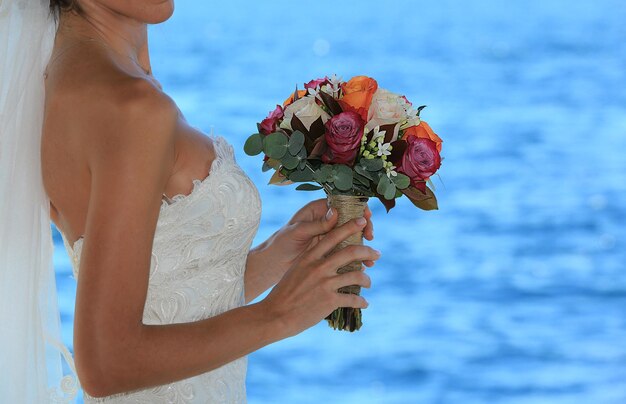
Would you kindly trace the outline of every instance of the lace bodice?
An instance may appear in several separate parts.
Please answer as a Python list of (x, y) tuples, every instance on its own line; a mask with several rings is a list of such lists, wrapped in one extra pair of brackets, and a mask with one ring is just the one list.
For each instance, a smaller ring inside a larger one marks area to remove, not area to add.
[[(208, 176), (202, 180), (193, 180), (193, 191), (188, 195), (176, 195), (170, 205), (163, 199), (155, 232), (146, 303), (144, 307), (143, 320), (144, 324), (166, 324), (196, 321), (217, 315), (228, 310), (244, 305), (244, 274), (247, 255), (260, 222), (261, 200), (258, 191), (253, 183), (236, 162), (233, 148), (223, 136), (212, 137), (216, 153)], [(96, 399), (85, 394), (85, 402), (134, 403), (246, 403), (245, 379), (247, 368), (247, 355), (212, 371), (173, 383), (153, 388)], [(74, 277), (78, 279), (83, 236), (70, 246), (64, 235), (63, 240), (72, 261)]]

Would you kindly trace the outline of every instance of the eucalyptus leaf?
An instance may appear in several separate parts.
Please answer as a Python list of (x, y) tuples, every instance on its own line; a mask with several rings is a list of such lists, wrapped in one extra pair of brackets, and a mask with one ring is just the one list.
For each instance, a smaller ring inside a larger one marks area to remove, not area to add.
[(352, 177), (352, 169), (346, 165), (342, 164), (337, 164), (333, 166), (334, 171), (339, 175), (348, 176)]
[(264, 161), (262, 167), (262, 171), (265, 172), (266, 172), (273, 168), (274, 167), (271, 167), (268, 163), (268, 161)]
[(306, 183), (298, 185), (295, 189), (297, 190), (301, 190), (310, 191), (319, 190), (323, 188), (322, 186)]
[(354, 171), (362, 176), (363, 176), (373, 181), (377, 180), (376, 179), (369, 171), (362, 166), (361, 165), (357, 165), (354, 167)]
[[(377, 192), (382, 195), (386, 195), (387, 189), (393, 185), (389, 179), (386, 175), (382, 176), (381, 176), (378, 182), (377, 187)], [(394, 188), (395, 190), (395, 185)]]
[(332, 165), (323, 164), (319, 169), (315, 171), (315, 180), (321, 183), (324, 182), (332, 182), (333, 180), (333, 172)]
[(285, 153), (285, 154), (281, 160), (281, 162), (285, 168), (291, 170), (295, 169), (298, 165), (300, 161), (297, 156), (293, 156), (289, 153)]
[(384, 164), (383, 160), (379, 158), (374, 158), (372, 159), (362, 159), (360, 160), (360, 164), (364, 166), (368, 171), (378, 171), (382, 169)]
[(394, 199), (396, 192), (397, 189), (396, 188), (395, 184), (391, 183), (390, 184), (386, 189), (384, 195), (383, 193), (384, 198), (389, 200)]
[(310, 181), (314, 180), (312, 171), (307, 168), (305, 170), (301, 170), (293, 171), (293, 172), (289, 174), (289, 179), (294, 182), (301, 182)]
[(369, 187), (370, 183), (370, 179), (356, 172), (354, 172), (353, 175), (353, 179), (354, 181), (366, 186)]
[(296, 130), (291, 135), (289, 139), (288, 146), (288, 150), (290, 154), (296, 156), (303, 147), (305, 140), (304, 134), (300, 131)]
[(391, 176), (391, 178), (396, 187), (400, 189), (404, 189), (410, 185), (410, 181), (409, 177), (401, 173), (397, 173), (397, 175), (395, 176)]
[(263, 150), (269, 157), (277, 159), (281, 159), (287, 151), (288, 139), (286, 135), (280, 132), (274, 132), (263, 138)]
[(268, 158), (267, 162), (266, 160), (267, 165), (271, 167), (271, 168), (278, 169), (281, 165), (280, 160), (279, 160), (272, 158)]
[(323, 164), (320, 168), (320, 170), (323, 174), (327, 176), (331, 176), (333, 172), (333, 166), (329, 164)]
[(263, 138), (261, 134), (257, 133), (248, 137), (244, 145), (244, 152), (250, 156), (254, 156), (260, 154), (263, 150)]
[(334, 171), (334, 183), (336, 187), (340, 190), (345, 191), (352, 189), (353, 183), (353, 172), (351, 168), (345, 165), (340, 164), (333, 167)]

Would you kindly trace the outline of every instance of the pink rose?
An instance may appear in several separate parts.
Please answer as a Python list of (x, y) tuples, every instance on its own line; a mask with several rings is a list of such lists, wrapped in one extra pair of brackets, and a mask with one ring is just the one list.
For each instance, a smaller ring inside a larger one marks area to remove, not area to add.
[(346, 111), (336, 115), (326, 122), (325, 140), (327, 145), (326, 153), (321, 156), (324, 163), (347, 164), (351, 166), (359, 151), (362, 137), (364, 133), (364, 129), (365, 123), (359, 114), (353, 111)]
[(268, 135), (276, 131), (276, 127), (279, 120), (283, 118), (284, 114), (283, 108), (279, 105), (277, 105), (276, 109), (270, 112), (269, 116), (262, 121), (260, 125), (262, 134)]
[(410, 136), (405, 139), (407, 142), (407, 148), (400, 161), (397, 170), (407, 175), (411, 180), (412, 185), (419, 189), (424, 190), (425, 186), (424, 181), (434, 174), (441, 165), (441, 158), (437, 148), (437, 144), (432, 140), (424, 138), (419, 138), (414, 136)]
[(329, 82), (329, 78), (328, 77), (324, 77), (316, 80), (312, 80), (304, 85), (305, 89), (315, 89), (319, 86), (330, 83)]

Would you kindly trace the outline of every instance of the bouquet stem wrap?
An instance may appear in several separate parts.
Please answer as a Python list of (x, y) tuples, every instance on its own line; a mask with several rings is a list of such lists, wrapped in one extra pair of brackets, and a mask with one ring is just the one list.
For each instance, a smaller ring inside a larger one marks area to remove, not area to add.
[[(363, 216), (369, 198), (367, 196), (345, 195), (339, 195), (327, 194), (327, 206), (336, 208), (338, 215), (338, 220), (336, 226), (340, 226), (353, 219)], [(341, 307), (336, 309), (325, 318), (332, 328), (342, 330), (346, 330), (351, 332), (360, 329), (361, 325), (361, 308)], [(363, 232), (359, 231), (358, 233), (354, 233), (336, 245), (330, 253), (331, 254), (344, 248), (350, 245), (363, 245)], [(362, 265), (362, 261), (354, 261), (337, 269), (337, 273), (340, 274), (353, 271), (361, 271)], [(349, 285), (337, 289), (341, 293), (348, 293), (360, 295), (361, 287), (358, 285)]]

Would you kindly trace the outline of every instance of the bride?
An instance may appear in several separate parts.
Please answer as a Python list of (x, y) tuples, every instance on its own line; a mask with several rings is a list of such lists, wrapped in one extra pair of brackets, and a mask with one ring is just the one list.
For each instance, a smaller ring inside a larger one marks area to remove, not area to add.
[[(0, 342), (0, 356), (7, 359), (0, 375), (0, 397), (7, 402), (62, 402), (50, 380), (58, 383), (60, 356), (42, 352), (43, 340), (59, 349), (75, 372), (86, 402), (145, 403), (245, 402), (246, 355), (276, 341), (296, 335), (322, 320), (337, 307), (368, 307), (364, 297), (336, 292), (339, 287), (355, 284), (370, 288), (370, 278), (362, 271), (337, 275), (336, 269), (356, 259), (371, 267), (381, 254), (367, 246), (351, 246), (331, 254), (338, 242), (361, 230), (367, 240), (374, 239), (369, 208), (363, 218), (336, 227), (338, 214), (321, 199), (308, 203), (261, 245), (249, 248), (259, 226), (261, 203), (256, 187), (236, 162), (233, 147), (224, 136), (206, 136), (189, 124), (152, 74), (147, 43), (147, 24), (163, 23), (175, 10), (170, 0), (0, 0), (0, 111), (1, 115), (0, 206), (0, 319), (3, 325)], [(58, 341), (58, 312), (53, 278), (49, 273), (51, 241), (50, 219), (61, 232), (77, 281), (74, 333), (74, 358)], [(247, 304), (273, 286), (266, 298), (254, 304)]]

